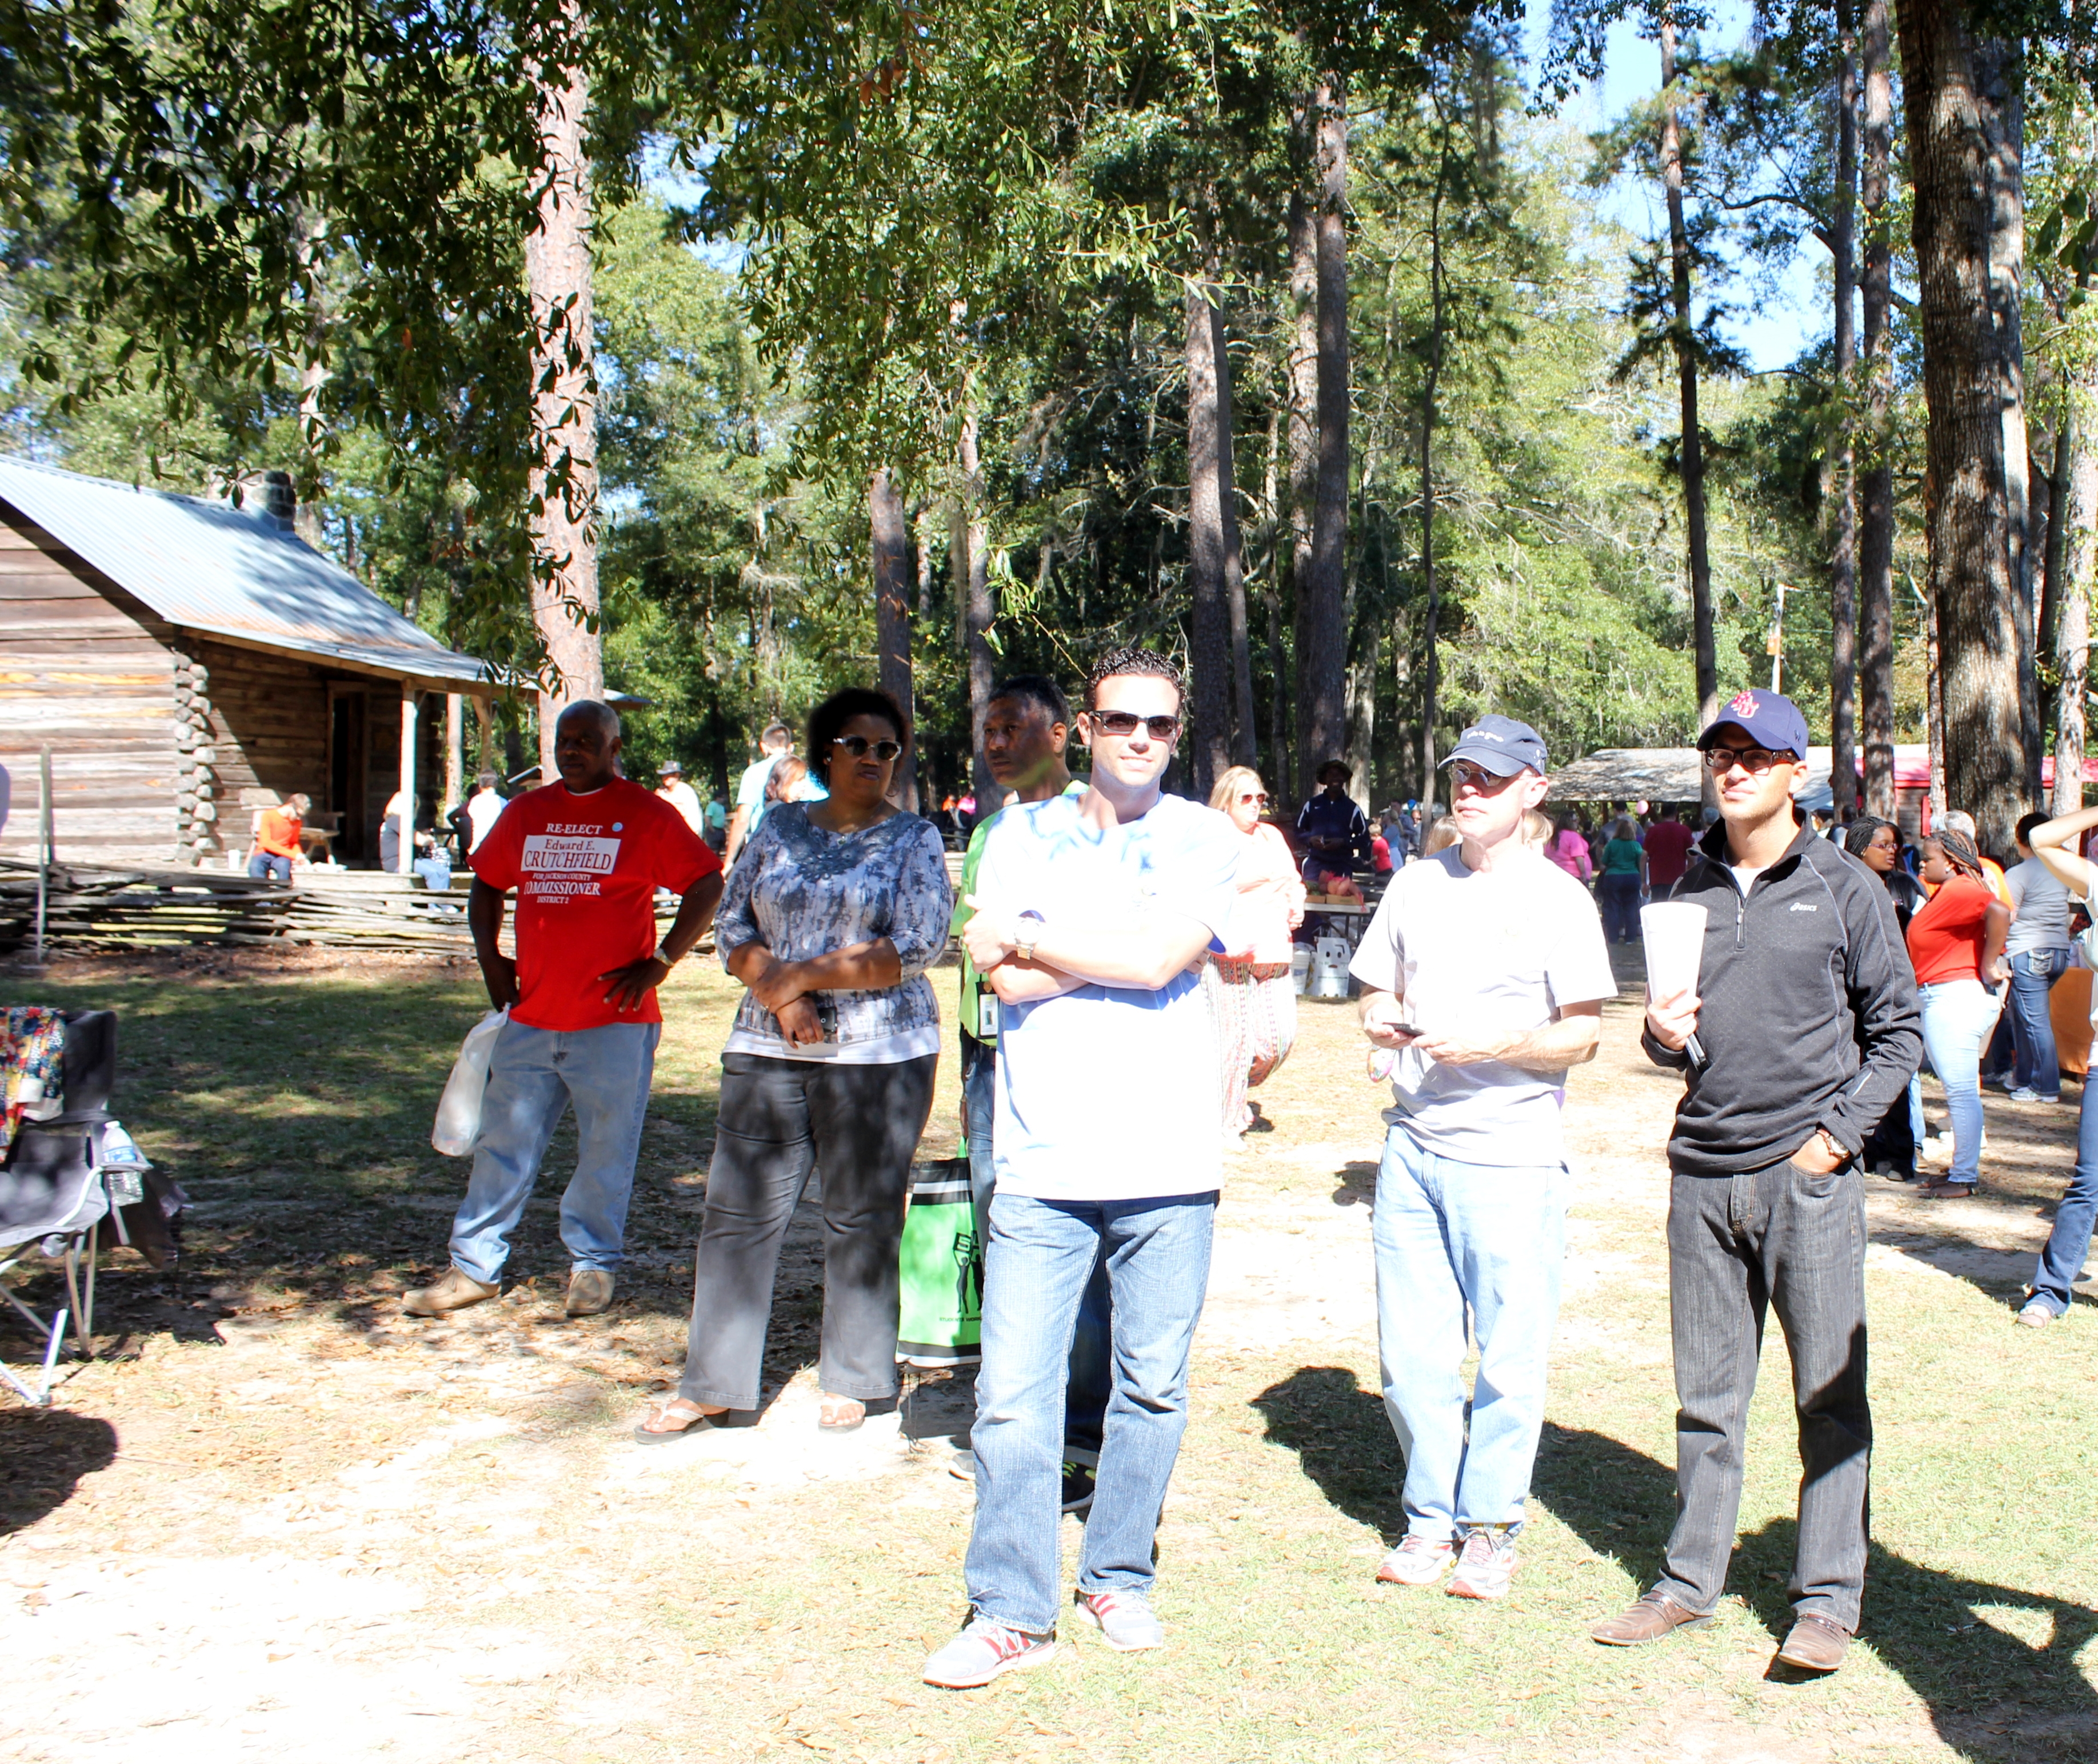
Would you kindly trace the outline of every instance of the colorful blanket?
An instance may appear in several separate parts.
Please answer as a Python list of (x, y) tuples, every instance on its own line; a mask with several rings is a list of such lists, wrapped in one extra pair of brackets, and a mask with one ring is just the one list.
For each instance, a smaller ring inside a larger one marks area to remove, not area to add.
[(64, 1020), (57, 1008), (42, 1007), (7, 1007), (0, 1026), (0, 1156), (11, 1148), (20, 1121), (51, 1118), (63, 1111)]

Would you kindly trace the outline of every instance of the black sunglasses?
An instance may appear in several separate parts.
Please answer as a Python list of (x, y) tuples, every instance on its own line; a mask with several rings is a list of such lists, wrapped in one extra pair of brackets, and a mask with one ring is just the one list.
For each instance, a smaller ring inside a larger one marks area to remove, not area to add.
[(1096, 712), (1089, 713), (1093, 726), (1100, 731), (1119, 737), (1131, 737), (1141, 725), (1153, 739), (1163, 742), (1175, 739), (1180, 728), (1180, 719), (1176, 716), (1161, 715), (1142, 717), (1130, 713), (1117, 711)]
[(832, 744), (842, 748), (854, 759), (864, 757), (871, 750), (877, 761), (885, 763), (895, 760), (902, 750), (901, 743), (887, 739), (872, 740), (862, 735), (854, 735), (832, 737)]

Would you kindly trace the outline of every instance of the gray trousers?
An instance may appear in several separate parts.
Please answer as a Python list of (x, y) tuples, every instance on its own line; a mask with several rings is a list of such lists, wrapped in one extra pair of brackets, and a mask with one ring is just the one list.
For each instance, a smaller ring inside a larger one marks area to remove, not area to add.
[(1746, 1424), (1768, 1308), (1775, 1308), (1791, 1356), (1802, 1467), (1797, 1547), (1789, 1593), (1796, 1613), (1819, 1613), (1854, 1632), (1859, 1619), (1866, 1558), (1871, 1424), (1868, 1401), (1863, 1261), (1866, 1239), (1863, 1183), (1854, 1167), (1826, 1175), (1809, 1175), (1788, 1161), (1725, 1178), (1674, 1174), (1668, 1228), (1674, 1354), (1679, 1405), (1677, 1516), (1657, 1588), (1692, 1611), (1710, 1613), (1723, 1591), (1742, 1487)]
[(819, 1375), (823, 1392), (866, 1402), (895, 1396), (901, 1235), (911, 1162), (932, 1104), (937, 1056), (861, 1066), (725, 1052), (716, 1141), (696, 1264), (695, 1297), (680, 1395), (694, 1402), (748, 1411), (758, 1406), (764, 1347), (783, 1238), (812, 1169), (821, 1167), (824, 1286)]

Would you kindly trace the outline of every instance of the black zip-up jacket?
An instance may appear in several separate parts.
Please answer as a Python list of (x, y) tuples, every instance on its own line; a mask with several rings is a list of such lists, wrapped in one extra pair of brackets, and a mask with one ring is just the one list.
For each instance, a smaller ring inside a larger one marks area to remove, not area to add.
[[(1889, 893), (1879, 878), (1832, 843), (1803, 827), (1781, 858), (1757, 877), (1745, 899), (1728, 867), (1726, 827), (1718, 824), (1698, 843), (1672, 899), (1703, 904), (1708, 916), (1697, 991), (1701, 1000), (1696, 1033), (1710, 1064), (1690, 1073), (1668, 1151), (1672, 1169), (1692, 1175), (1720, 1176), (1762, 1168), (1792, 1156), (1821, 1127), (1854, 1156), (1905, 1088), (1923, 1057), (1916, 985)], [(1641, 1042), (1657, 1064), (1688, 1070), (1687, 1054), (1664, 1048), (1644, 1030)]]

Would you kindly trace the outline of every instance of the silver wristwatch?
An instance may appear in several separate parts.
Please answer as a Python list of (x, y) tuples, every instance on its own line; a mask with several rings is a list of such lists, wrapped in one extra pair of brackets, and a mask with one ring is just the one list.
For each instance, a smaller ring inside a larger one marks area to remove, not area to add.
[(680, 958), (670, 954), (664, 943), (660, 941), (654, 952), (654, 959), (662, 963), (667, 968), (674, 969)]
[(1016, 921), (1016, 953), (1024, 960), (1032, 962), (1041, 929), (1045, 928), (1046, 922), (1041, 912), (1030, 909), (1019, 914)]

